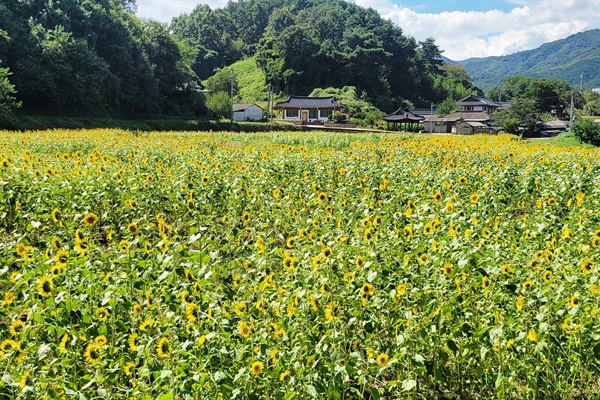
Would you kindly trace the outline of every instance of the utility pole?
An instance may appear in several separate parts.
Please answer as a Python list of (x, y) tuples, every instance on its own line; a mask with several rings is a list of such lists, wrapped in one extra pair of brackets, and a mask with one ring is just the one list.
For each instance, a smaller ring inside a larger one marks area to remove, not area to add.
[(230, 89), (231, 113), (231, 122), (233, 122), (234, 111), (233, 110), (233, 106), (234, 86), (234, 72), (232, 68), (231, 72)]
[(268, 94), (266, 113), (266, 119), (268, 123), (270, 119), (270, 111), (271, 97), (271, 93), (270, 89), (271, 85), (270, 82), (267, 87), (267, 96)]
[(433, 102), (431, 102), (430, 105), (430, 133), (433, 133), (433, 116), (434, 118), (433, 109)]
[(569, 128), (571, 129), (573, 125), (574, 119), (574, 92), (572, 89), (571, 93), (571, 97), (570, 112), (570, 119)]

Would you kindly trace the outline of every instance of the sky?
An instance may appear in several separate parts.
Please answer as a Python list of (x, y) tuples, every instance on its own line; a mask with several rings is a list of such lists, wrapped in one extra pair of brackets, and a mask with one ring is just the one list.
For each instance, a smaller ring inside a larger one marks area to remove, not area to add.
[[(419, 40), (433, 37), (445, 56), (456, 61), (474, 57), (499, 56), (536, 48), (545, 43), (565, 38), (573, 34), (591, 29), (600, 28), (600, 0), (402, 0), (352, 0), (356, 5), (377, 10), (383, 18), (389, 19), (401, 28), (405, 34)], [(169, 23), (172, 18), (183, 13), (191, 13), (197, 4), (208, 4), (212, 9), (225, 7), (228, 0), (137, 0), (137, 16), (144, 18), (150, 18)]]

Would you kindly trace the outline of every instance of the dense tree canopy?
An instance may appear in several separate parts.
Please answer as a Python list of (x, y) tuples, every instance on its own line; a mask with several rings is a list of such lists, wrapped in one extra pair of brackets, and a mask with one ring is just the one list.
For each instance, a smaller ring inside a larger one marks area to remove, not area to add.
[(6, 98), (17, 96), (13, 106), (22, 101), (24, 112), (56, 115), (141, 116), (162, 114), (181, 115), (201, 111), (204, 98), (197, 89), (201, 82), (212, 93), (229, 90), (221, 85), (226, 80), (230, 86), (230, 77), (211, 77), (220, 70), (241, 59), (254, 57), (265, 78), (282, 96), (290, 94), (307, 95), (318, 87), (340, 88), (349, 86), (356, 87), (356, 95), (384, 111), (392, 111), (400, 105), (428, 106), (449, 97), (460, 98), (463, 94), (478, 93), (465, 76), (452, 76), (456, 71), (446, 68), (441, 58), (442, 52), (432, 38), (419, 42), (404, 34), (401, 28), (382, 18), (375, 10), (363, 8), (344, 0), (247, 0), (231, 1), (223, 8), (212, 9), (206, 5), (199, 5), (190, 13), (174, 18), (170, 24), (138, 19), (134, 14), (135, 0), (21, 0), (0, 2), (0, 23), (10, 41), (0, 39), (1, 80), (5, 85)]
[(138, 20), (133, 14), (134, 0), (23, 0), (3, 2), (0, 6), (0, 24), (12, 39), (0, 49), (0, 59), (13, 73), (11, 80), (17, 91), (17, 96), (27, 111), (66, 115), (135, 115), (188, 112), (182, 109), (193, 103), (190, 99), (196, 78), (191, 69), (191, 63), (195, 58), (191, 48), (185, 46), (161, 23)]

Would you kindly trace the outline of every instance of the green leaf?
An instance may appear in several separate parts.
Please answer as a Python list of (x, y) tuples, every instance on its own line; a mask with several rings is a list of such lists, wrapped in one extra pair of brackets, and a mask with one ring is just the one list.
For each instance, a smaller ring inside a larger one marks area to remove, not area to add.
[(371, 391), (371, 399), (375, 400), (379, 400), (380, 399), (380, 395), (377, 389), (376, 388), (372, 388)]
[(306, 388), (306, 392), (312, 397), (317, 397), (317, 392), (316, 388), (312, 385), (307, 385)]
[(417, 385), (417, 384), (416, 380), (411, 379), (407, 379), (402, 382), (402, 386), (405, 391), (409, 391), (416, 387)]
[(454, 340), (450, 339), (448, 339), (447, 344), (448, 348), (455, 354), (457, 353), (459, 349)]

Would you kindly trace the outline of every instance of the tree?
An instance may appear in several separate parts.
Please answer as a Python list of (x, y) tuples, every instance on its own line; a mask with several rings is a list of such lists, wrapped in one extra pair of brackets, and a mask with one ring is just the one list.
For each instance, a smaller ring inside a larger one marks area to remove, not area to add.
[(579, 119), (575, 121), (572, 127), (572, 131), (581, 143), (586, 143), (591, 144), (595, 146), (600, 146), (600, 124), (598, 124), (589, 119)]
[(206, 100), (205, 104), (208, 110), (212, 112), (216, 117), (231, 118), (232, 116), (232, 105), (228, 92), (220, 91), (215, 93), (211, 93), (206, 96)]
[[(0, 59), (0, 126), (6, 126), (11, 123), (13, 116), (13, 111), (21, 106), (20, 102), (16, 101), (14, 95), (16, 92), (14, 85), (9, 80), (10, 73), (9, 68), (2, 68)], [(5, 31), (0, 29), (0, 41), (8, 41), (9, 38)]]
[(495, 118), (498, 124), (504, 128), (508, 132), (516, 134), (523, 128), (525, 134), (531, 133), (534, 130), (539, 118), (541, 112), (536, 101), (534, 99), (526, 97), (519, 97), (510, 101), (508, 109), (501, 111), (497, 111), (495, 114)]
[(437, 106), (436, 109), (437, 115), (443, 116), (444, 115), (450, 114), (456, 111), (460, 108), (458, 101), (454, 100), (452, 97), (448, 97)]

